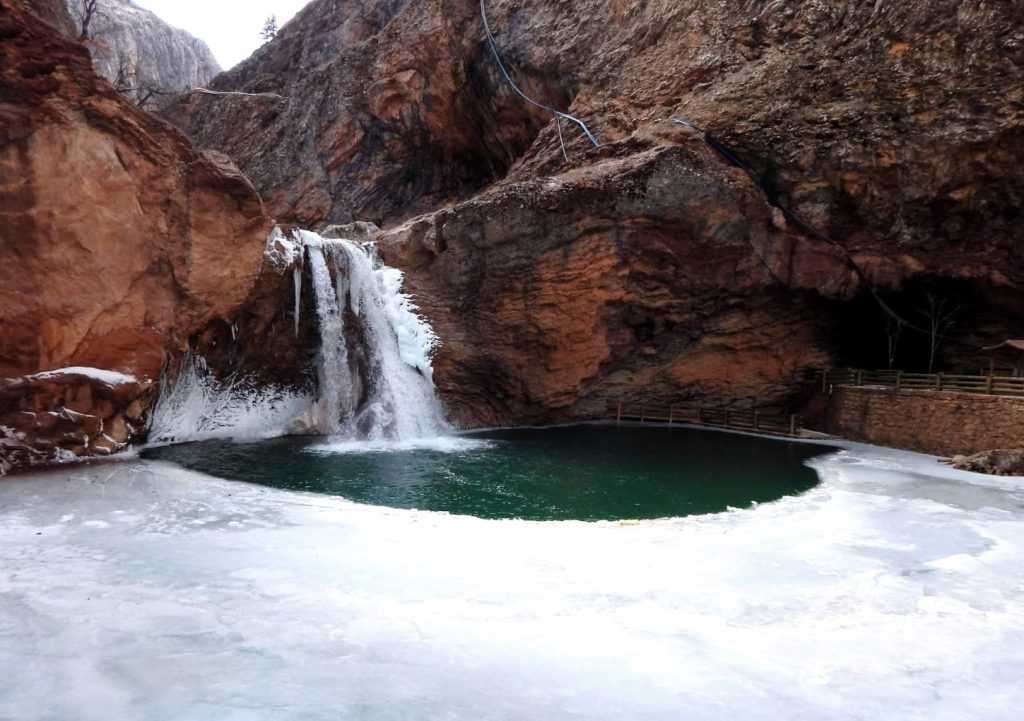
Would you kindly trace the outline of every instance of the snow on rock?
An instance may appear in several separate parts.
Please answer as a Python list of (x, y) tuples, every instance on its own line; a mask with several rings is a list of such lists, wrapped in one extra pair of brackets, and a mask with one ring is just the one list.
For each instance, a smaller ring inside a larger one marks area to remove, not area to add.
[(139, 381), (135, 376), (114, 371), (96, 368), (80, 366), (74, 366), (50, 370), (6, 380), (11, 384), (44, 380), (63, 380), (71, 376), (83, 376), (91, 380), (97, 381), (109, 386), (114, 387), (121, 385), (138, 383)]
[(0, 696), (9, 718), (453, 719), (758, 720), (963, 719), (1016, 720), (1024, 703), (1024, 585), (1024, 484), (1010, 479), (989, 479), (940, 467), (930, 457), (853, 446), (815, 461), (824, 483), (800, 497), (710, 516), (623, 523), (497, 521), (358, 505), (339, 498), (283, 491), (214, 479), (159, 463), (131, 461), (21, 476), (0, 483)]
[(302, 250), (300, 244), (286, 238), (279, 227), (275, 226), (267, 238), (263, 256), (263, 260), (279, 275), (295, 267), (302, 262)]

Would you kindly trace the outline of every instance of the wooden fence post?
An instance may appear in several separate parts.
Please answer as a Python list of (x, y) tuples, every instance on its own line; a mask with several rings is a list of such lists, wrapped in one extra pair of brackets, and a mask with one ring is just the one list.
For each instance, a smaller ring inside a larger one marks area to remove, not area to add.
[(856, 383), (857, 387), (862, 385), (863, 377), (863, 371), (858, 369), (856, 372)]
[(986, 394), (991, 395), (993, 392), (993, 378), (991, 374), (986, 377)]
[(896, 389), (898, 392), (901, 388), (902, 375), (902, 371), (898, 370), (896, 373)]
[(621, 400), (618, 404), (617, 410), (617, 414), (616, 418), (617, 422), (621, 422), (622, 410), (622, 403)]
[(670, 409), (669, 415), (669, 419), (668, 421), (670, 424), (674, 422), (674, 404), (670, 404), (669, 411)]
[(936, 390), (941, 391), (942, 389), (942, 375), (940, 372), (936, 377)]
[(724, 425), (727, 427), (731, 426), (730, 421), (730, 417), (731, 413), (730, 410), (726, 409), (724, 413)]
[(790, 414), (790, 435), (795, 437), (796, 433), (796, 415)]
[(640, 422), (644, 422), (645, 418), (645, 414), (646, 406), (645, 404), (641, 404)]

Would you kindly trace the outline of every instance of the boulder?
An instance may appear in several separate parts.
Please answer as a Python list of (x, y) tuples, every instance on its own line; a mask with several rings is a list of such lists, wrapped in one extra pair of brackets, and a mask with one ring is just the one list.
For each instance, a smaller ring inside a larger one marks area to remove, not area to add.
[(993, 475), (1010, 476), (1024, 476), (1024, 447), (1014, 449), (999, 449), (981, 452), (967, 456), (960, 455), (952, 457), (951, 462), (953, 467), (962, 470)]
[[(229, 321), (249, 295), (260, 265), (264, 242), (272, 224), (255, 189), (224, 154), (199, 151), (173, 127), (127, 102), (93, 71), (86, 49), (34, 15), (32, 3), (4, 1), (0, 21), (0, 242), (5, 257), (0, 272), (0, 392), (3, 397), (5, 433), (33, 446), (39, 429), (25, 413), (71, 413), (86, 384), (112, 405), (101, 416), (108, 421), (145, 396), (168, 360), (184, 352), (191, 340), (214, 321)], [(59, 384), (50, 379), (42, 390), (34, 379), (39, 372), (71, 368), (116, 372), (136, 379), (130, 392), (112, 394), (65, 371)], [(92, 440), (70, 450), (74, 453), (90, 453)], [(70, 408), (66, 400), (67, 382), (76, 387)], [(61, 417), (60, 428), (74, 421)]]

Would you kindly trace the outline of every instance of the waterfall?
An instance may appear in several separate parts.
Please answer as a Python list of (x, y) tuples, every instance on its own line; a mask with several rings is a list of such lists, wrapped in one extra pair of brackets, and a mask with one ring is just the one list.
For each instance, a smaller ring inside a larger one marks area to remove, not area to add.
[(433, 387), (431, 356), (439, 340), (425, 320), (418, 315), (412, 299), (401, 291), (403, 273), (380, 262), (374, 245), (338, 239), (325, 239), (313, 232), (296, 230), (289, 241), (276, 228), (268, 240), (267, 259), (278, 272), (293, 271), (295, 331), (298, 336), (303, 267), (308, 267), (321, 344), (313, 372), (316, 379), (316, 395), (260, 385), (242, 377), (219, 382), (201, 358), (186, 357), (173, 383), (162, 383), (160, 396), (152, 414), (150, 438), (158, 442), (182, 441), (216, 437), (255, 437), (314, 432), (351, 441), (405, 441), (434, 438), (450, 430)]
[(322, 408), (323, 430), (333, 435), (343, 433), (348, 426), (353, 404), (353, 383), (349, 367), (341, 305), (338, 300), (333, 281), (322, 246), (309, 244), (305, 247), (308, 255), (321, 338), (321, 345), (317, 368)]
[(401, 292), (402, 272), (384, 265), (377, 256), (375, 246), (339, 239), (325, 239), (314, 233), (300, 230), (294, 236), (304, 249), (309, 262), (322, 344), (318, 360), (323, 430), (331, 435), (362, 440), (407, 440), (437, 436), (449, 429), (434, 391), (430, 356), (439, 341), (427, 323), (416, 314), (412, 298)]

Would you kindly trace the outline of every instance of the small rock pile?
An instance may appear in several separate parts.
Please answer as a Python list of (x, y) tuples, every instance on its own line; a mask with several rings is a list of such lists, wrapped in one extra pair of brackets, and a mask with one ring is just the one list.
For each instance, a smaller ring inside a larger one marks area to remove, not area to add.
[(1002, 476), (1024, 476), (1024, 448), (1016, 448), (1014, 449), (999, 449), (981, 452), (967, 456), (957, 455), (951, 459), (951, 465), (956, 469)]
[(129, 376), (108, 380), (77, 372), (51, 372), (0, 381), (0, 476), (17, 466), (25, 466), (86, 456), (109, 455), (124, 448), (134, 433), (144, 428), (146, 411), (155, 388), (151, 381), (139, 381)]

